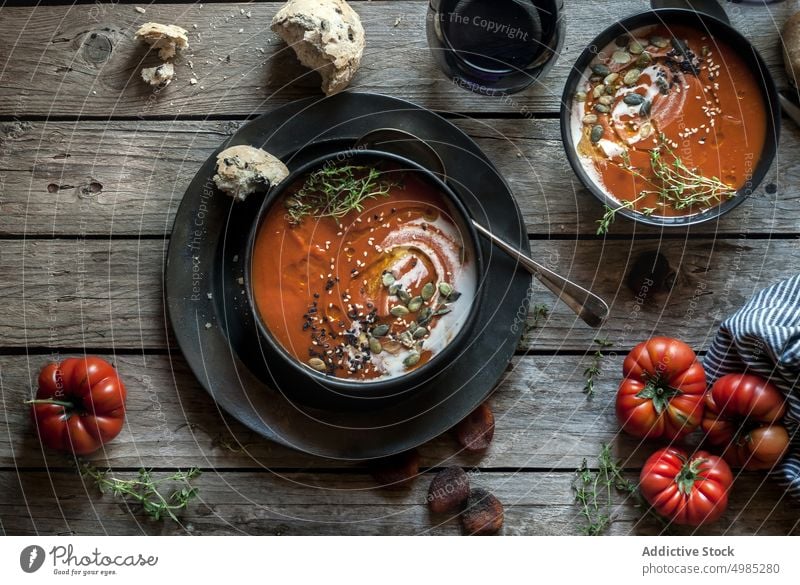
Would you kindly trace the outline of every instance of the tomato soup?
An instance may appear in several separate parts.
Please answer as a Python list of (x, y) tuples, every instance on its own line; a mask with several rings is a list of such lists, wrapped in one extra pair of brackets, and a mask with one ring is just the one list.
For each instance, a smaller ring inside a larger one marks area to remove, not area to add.
[(328, 166), (297, 180), (268, 211), (255, 241), (251, 270), (254, 299), (261, 319), (274, 338), (298, 361), (322, 373), (359, 382), (400, 376), (425, 364), (451, 342), (466, 323), (476, 291), (476, 267), (473, 248), (445, 195), (419, 173), (379, 165), (375, 167)]
[(642, 28), (621, 37), (599, 52), (586, 73), (573, 102), (571, 131), (584, 168), (609, 195), (625, 206), (648, 215), (667, 217), (692, 215), (714, 207), (732, 197), (750, 181), (765, 144), (767, 132), (767, 114), (758, 80), (733, 48), (699, 30), (688, 26), (659, 26)]

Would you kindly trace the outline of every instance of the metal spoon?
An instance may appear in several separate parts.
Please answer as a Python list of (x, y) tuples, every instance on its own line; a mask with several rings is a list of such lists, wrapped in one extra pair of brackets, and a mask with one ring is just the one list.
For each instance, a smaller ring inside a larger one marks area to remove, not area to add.
[[(494, 234), (484, 226), (473, 219), (472, 223), (478, 233), (486, 238), (517, 261), (569, 307), (590, 327), (600, 327), (608, 316), (610, 308), (602, 299), (593, 293), (561, 276), (535, 261), (514, 246)], [(446, 180), (446, 168), (442, 159), (433, 147), (425, 141), (406, 131), (395, 129), (380, 129), (369, 133), (359, 139), (356, 144), (356, 148), (375, 148), (403, 156), (415, 161)]]
[(709, 15), (718, 19), (730, 25), (729, 18), (723, 7), (715, 0), (650, 0), (651, 8), (682, 8)]

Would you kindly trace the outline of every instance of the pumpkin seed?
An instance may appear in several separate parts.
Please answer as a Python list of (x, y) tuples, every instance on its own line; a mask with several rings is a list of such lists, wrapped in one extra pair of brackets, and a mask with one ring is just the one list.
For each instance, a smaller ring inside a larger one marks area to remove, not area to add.
[(445, 282), (441, 282), (438, 287), (439, 291), (442, 296), (447, 297), (452, 294), (454, 290), (453, 286)]
[(414, 339), (420, 339), (424, 337), (424, 336), (428, 334), (428, 329), (424, 327), (419, 327), (414, 331), (413, 335)]
[(602, 125), (596, 125), (592, 128), (590, 137), (592, 143), (598, 143), (602, 138), (604, 133), (604, 129)]
[(647, 52), (643, 52), (639, 57), (636, 62), (636, 66), (641, 69), (645, 68), (653, 62), (652, 56)]
[(398, 342), (392, 339), (385, 341), (382, 345), (382, 350), (393, 355), (397, 355), (401, 351), (402, 345)]
[(588, 114), (584, 116), (582, 120), (583, 124), (590, 125), (597, 123), (598, 119), (598, 116), (594, 114)]
[(376, 337), (383, 337), (387, 335), (390, 329), (389, 325), (383, 324), (376, 326), (372, 331), (372, 335)]
[(626, 95), (623, 99), (624, 103), (630, 106), (635, 106), (640, 105), (646, 100), (641, 94), (635, 93), (631, 93)]
[(610, 112), (610, 108), (603, 104), (599, 103), (594, 105), (594, 110), (598, 112), (598, 113), (607, 114)]
[(398, 317), (404, 317), (410, 314), (409, 309), (402, 305), (398, 305), (393, 307), (390, 311), (391, 315)]
[(687, 44), (682, 40), (674, 37), (671, 39), (671, 43), (674, 50), (679, 53), (679, 55), (686, 57), (689, 51)]
[(308, 361), (308, 365), (317, 371), (322, 372), (327, 371), (327, 366), (323, 360), (319, 358), (312, 358)]
[(372, 354), (380, 354), (383, 349), (381, 344), (378, 340), (373, 337), (369, 341), (369, 349)]
[(398, 337), (398, 341), (404, 346), (410, 349), (414, 347), (414, 340), (411, 332), (407, 330), (401, 333)]
[(418, 325), (426, 325), (431, 319), (433, 312), (430, 307), (423, 307), (419, 313), (417, 320)]
[(434, 316), (443, 316), (450, 313), (451, 309), (445, 306), (441, 307), (435, 311)]
[(385, 272), (382, 277), (382, 282), (384, 286), (388, 288), (396, 282), (396, 278), (393, 273), (389, 272)]
[(598, 100), (599, 103), (607, 106), (611, 106), (614, 102), (614, 97), (609, 95), (601, 96)]
[(618, 64), (626, 64), (631, 61), (631, 57), (629, 53), (625, 51), (615, 51), (612, 56), (613, 61)]
[(596, 85), (592, 92), (592, 96), (595, 98), (598, 98), (604, 94), (605, 90), (605, 85), (601, 84), (597, 86)]
[(608, 95), (614, 96), (617, 91), (618, 87), (615, 83), (615, 85), (606, 86), (606, 91), (604, 92)]
[(609, 85), (613, 84), (619, 77), (619, 73), (611, 73), (604, 78), (603, 81), (604, 84)]
[(652, 106), (652, 102), (649, 100), (644, 100), (641, 105), (639, 112), (640, 116), (645, 117), (649, 117), (651, 113)]
[(594, 84), (595, 84), (601, 81), (602, 80), (602, 76), (592, 75), (589, 79), (590, 82)]
[(421, 294), (422, 299), (427, 302), (432, 298), (435, 293), (436, 288), (435, 288), (434, 284), (429, 282), (429, 283), (425, 284), (422, 289)]
[(609, 75), (610, 69), (606, 65), (601, 63), (598, 63), (591, 66), (592, 72), (597, 75), (603, 77)]
[(575, 100), (578, 102), (585, 102), (587, 98), (587, 94), (584, 92), (577, 92), (575, 95)]
[(447, 297), (447, 302), (454, 302), (458, 300), (462, 295), (462, 293), (456, 291)]
[(389, 295), (394, 296), (396, 296), (401, 289), (402, 285), (398, 283), (395, 283), (390, 286), (388, 290)]
[(634, 55), (638, 55), (642, 54), (645, 48), (642, 41), (632, 40), (628, 46), (628, 51)]
[(413, 298), (408, 304), (408, 310), (413, 313), (418, 312), (422, 306), (424, 302), (422, 297), (418, 296)]
[(410, 294), (406, 291), (402, 289), (401, 289), (397, 292), (397, 296), (403, 303), (408, 304), (412, 298)]
[(415, 366), (419, 363), (421, 357), (419, 353), (413, 350), (403, 361), (403, 365), (408, 368)]
[(654, 46), (660, 48), (665, 48), (669, 45), (669, 41), (665, 38), (660, 36), (654, 36), (649, 39), (649, 43)]
[(623, 78), (623, 82), (627, 85), (632, 85), (636, 83), (641, 75), (641, 71), (635, 68), (628, 71)]

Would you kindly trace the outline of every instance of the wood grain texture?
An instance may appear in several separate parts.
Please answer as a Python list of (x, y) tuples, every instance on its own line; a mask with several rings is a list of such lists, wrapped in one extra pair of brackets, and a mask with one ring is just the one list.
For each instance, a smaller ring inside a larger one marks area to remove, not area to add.
[[(146, 236), (168, 236), (181, 198), (199, 167), (240, 124), (233, 121), (188, 122), (176, 121), (108, 121), (0, 123), (0, 211), (0, 234), (34, 236), (68, 234)], [(517, 200), (530, 234), (539, 237), (575, 234), (593, 236), (603, 212), (601, 204), (582, 187), (564, 155), (558, 120), (458, 120), (453, 122), (475, 139), (507, 180)], [(800, 150), (800, 129), (787, 123), (776, 164), (755, 194), (743, 206), (721, 219), (686, 230), (668, 230), (671, 236), (695, 235), (727, 236), (744, 233), (800, 233), (800, 161), (792, 154)], [(661, 231), (621, 219), (612, 227), (611, 234), (657, 234)]]
[[(604, 375), (598, 380), (595, 397), (589, 399), (583, 391), (585, 380), (583, 373), (591, 358), (579, 356), (526, 356), (514, 360), (490, 401), (496, 418), (495, 439), (487, 452), (479, 455), (462, 452), (450, 432), (420, 448), (424, 468), (457, 465), (486, 469), (521, 468), (575, 470), (585, 458), (592, 461), (604, 444), (614, 444), (615, 453), (628, 468), (640, 465), (652, 450), (652, 445), (640, 447), (639, 442), (620, 433), (612, 405), (620, 377), (622, 356), (609, 356), (602, 361)], [(259, 437), (223, 413), (199, 385), (180, 356), (107, 356), (116, 365), (128, 390), (127, 421), (124, 430), (106, 449), (89, 457), (96, 463), (118, 467), (212, 467), (218, 470), (234, 468), (275, 469), (336, 468), (344, 464), (296, 453)], [(0, 361), (2, 380), (0, 399), (5, 406), (4, 418), (0, 418), (0, 467), (64, 467), (69, 460), (60, 454), (41, 450), (24, 401), (30, 396), (40, 367), (57, 356), (1, 356)], [(364, 464), (353, 463), (346, 468), (364, 468)]]
[[(23, 535), (84, 534), (193, 534), (306, 535), (311, 534), (410, 535), (425, 534), (452, 535), (461, 533), (458, 521), (448, 516), (431, 517), (424, 502), (433, 472), (424, 473), (408, 488), (378, 488), (370, 477), (362, 474), (326, 473), (206, 472), (196, 480), (200, 497), (182, 517), (182, 524), (153, 522), (143, 517), (140, 511), (108, 495), (100, 495), (73, 471), (29, 472), (0, 471), (0, 525), (7, 534)], [(630, 501), (619, 500), (613, 511), (615, 519), (609, 534), (789, 535), (798, 533), (797, 510), (779, 489), (759, 475), (749, 474), (738, 477), (727, 513), (715, 524), (698, 529), (671, 527), (666, 530), (660, 522), (643, 515)], [(583, 525), (571, 491), (572, 473), (486, 473), (470, 472), (470, 485), (490, 489), (505, 506), (505, 535), (554, 535), (579, 534)], [(132, 474), (119, 473), (122, 478)]]
[[(253, 17), (240, 14), (238, 5), (222, 3), (152, 5), (144, 16), (127, 4), (99, 3), (93, 6), (59, 6), (32, 8), (0, 8), (0, 46), (10, 47), (0, 63), (0, 116), (107, 116), (248, 115), (319, 92), (319, 78), (298, 65), (293, 53), (268, 28), (279, 2), (248, 5)], [(623, 16), (643, 10), (647, 4), (639, 0), (616, 0), (612, 3), (569, 0), (565, 2), (567, 29), (564, 51), (551, 73), (529, 90), (510, 98), (493, 98), (475, 95), (454, 86), (436, 67), (428, 51), (425, 31), (426, 3), (420, 0), (359, 2), (355, 3), (365, 25), (368, 43), (362, 65), (351, 87), (357, 90), (391, 94), (433, 109), (463, 112), (505, 112), (523, 115), (558, 112), (565, 79), (577, 56), (601, 30)], [(155, 95), (139, 76), (142, 65), (151, 66), (156, 59), (133, 37), (138, 25), (150, 20), (181, 25), (190, 31), (190, 47), (178, 61), (177, 78), (167, 89)], [(777, 33), (790, 12), (786, 2), (769, 7), (725, 5), (735, 26), (744, 31), (761, 52), (780, 85), (786, 85)], [(190, 86), (193, 76), (199, 83)]]
[[(532, 242), (534, 256), (572, 280), (592, 289), (611, 305), (611, 317), (600, 331), (589, 329), (535, 281), (530, 302), (547, 304), (553, 309), (549, 317), (527, 334), (519, 350), (556, 351), (588, 351), (597, 336), (608, 338), (619, 352), (628, 349), (651, 334), (661, 333), (679, 337), (698, 348), (706, 348), (722, 320), (733, 313), (758, 290), (782, 278), (791, 276), (800, 262), (800, 248), (796, 239), (670, 240), (611, 240), (607, 241), (559, 240)], [(5, 301), (0, 307), (0, 338), (5, 348), (48, 347), (105, 347), (111, 350), (165, 349), (169, 336), (162, 305), (163, 259), (168, 242), (164, 240), (6, 240), (0, 250), (0, 293)], [(635, 261), (645, 253), (662, 253), (672, 268), (675, 284), (670, 292), (657, 292), (646, 287), (633, 290), (625, 283)]]

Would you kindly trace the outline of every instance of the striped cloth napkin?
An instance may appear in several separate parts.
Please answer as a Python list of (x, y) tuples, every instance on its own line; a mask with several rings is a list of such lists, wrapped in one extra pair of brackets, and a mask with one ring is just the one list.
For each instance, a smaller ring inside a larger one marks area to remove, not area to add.
[(723, 323), (704, 360), (704, 364), (711, 384), (727, 373), (750, 371), (769, 379), (788, 396), (787, 430), (793, 438), (792, 447), (787, 457), (772, 473), (783, 486), (795, 497), (800, 498), (800, 433), (796, 432), (800, 421), (800, 274), (761, 291), (735, 314)]

